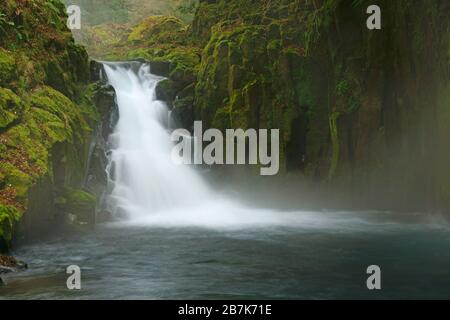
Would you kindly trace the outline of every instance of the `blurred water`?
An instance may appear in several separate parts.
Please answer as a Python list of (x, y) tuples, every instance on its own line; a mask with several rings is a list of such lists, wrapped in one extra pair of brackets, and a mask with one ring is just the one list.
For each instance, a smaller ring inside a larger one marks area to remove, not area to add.
[[(0, 298), (5, 299), (231, 299), (331, 299), (356, 298), (381, 299), (450, 298), (450, 232), (447, 224), (427, 220), (419, 215), (398, 216), (386, 213), (364, 212), (292, 212), (283, 214), (290, 217), (285, 224), (225, 227), (213, 226), (167, 226), (118, 223), (100, 226), (95, 232), (79, 237), (61, 238), (20, 248), (13, 253), (30, 264), (28, 271), (10, 276), (6, 279), (9, 286), (0, 289)], [(73, 263), (82, 268), (82, 291), (69, 291), (66, 286), (65, 268)], [(382, 273), (382, 291), (369, 291), (366, 287), (366, 267), (373, 264), (380, 265)]]
[(119, 119), (113, 134), (108, 138), (111, 149), (107, 170), (109, 179), (109, 195), (107, 200), (110, 206), (111, 211), (117, 215), (137, 218), (172, 208), (194, 206), (204, 202), (210, 195), (208, 188), (189, 166), (176, 165), (171, 158), (172, 143), (168, 129), (168, 108), (163, 102), (157, 100), (155, 91), (158, 82), (164, 79), (150, 73), (150, 65), (136, 62), (105, 63), (104, 67), (109, 83), (115, 88), (119, 113)]

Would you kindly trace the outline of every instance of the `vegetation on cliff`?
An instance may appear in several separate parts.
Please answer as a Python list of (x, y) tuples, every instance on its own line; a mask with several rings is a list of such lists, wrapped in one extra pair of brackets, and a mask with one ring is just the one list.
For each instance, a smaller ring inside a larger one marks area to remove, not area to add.
[(77, 43), (85, 46), (91, 58), (96, 59), (103, 59), (111, 53), (111, 48), (124, 41), (132, 30), (134, 26), (138, 25), (150, 16), (159, 15), (173, 15), (185, 23), (189, 23), (192, 19), (197, 0), (63, 0), (66, 6), (73, 5), (79, 6), (81, 10), (81, 22), (82, 28), (79, 30), (73, 30), (73, 34)]
[[(93, 103), (87, 98), (89, 74), (87, 53), (83, 48), (75, 44), (71, 34), (66, 25), (65, 7), (58, 1), (51, 0), (15, 1), (8, 0), (0, 3), (0, 178), (0, 251), (6, 250), (11, 242), (14, 226), (21, 216), (31, 214), (28, 210), (30, 193), (34, 185), (45, 180), (50, 181), (47, 192), (55, 197), (64, 193), (66, 187), (79, 188), (83, 181), (90, 136), (97, 114)], [(53, 211), (49, 206), (38, 210)]]
[(384, 17), (382, 30), (368, 30), (366, 25), (368, 1), (322, 0), (269, 1), (239, 0), (201, 1), (191, 25), (175, 28), (170, 23), (166, 29), (161, 21), (174, 21), (169, 17), (150, 18), (131, 32), (127, 40), (121, 43), (119, 52), (129, 52), (128, 56), (172, 61), (175, 66), (181, 61), (188, 61), (186, 70), (193, 76), (176, 89), (175, 111), (187, 126), (192, 119), (202, 119), (206, 127), (229, 128), (279, 128), (281, 133), (281, 161), (285, 172), (299, 172), (307, 178), (334, 186), (373, 206), (389, 208), (411, 208), (426, 210), (448, 207), (446, 193), (448, 182), (442, 182), (449, 172), (445, 161), (435, 159), (448, 159), (447, 145), (449, 123), (445, 121), (448, 108), (448, 19), (443, 1), (378, 1)]

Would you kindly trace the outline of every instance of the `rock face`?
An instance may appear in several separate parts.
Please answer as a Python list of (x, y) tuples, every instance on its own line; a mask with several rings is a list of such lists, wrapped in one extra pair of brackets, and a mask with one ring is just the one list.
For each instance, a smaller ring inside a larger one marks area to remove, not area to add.
[(278, 128), (281, 135), (281, 165), (284, 173), (296, 173), (339, 198), (360, 202), (363, 206), (384, 209), (434, 211), (450, 211), (450, 149), (447, 142), (450, 138), (450, 111), (448, 49), (448, 7), (445, 1), (377, 1), (382, 11), (382, 30), (369, 31), (366, 26), (368, 1), (318, 0), (314, 1), (292, 0), (269, 1), (232, 0), (228, 1), (201, 1), (191, 26), (177, 28), (175, 23), (162, 29), (163, 21), (174, 21), (167, 18), (150, 19), (132, 32), (122, 46), (130, 57), (172, 61), (172, 68), (168, 81), (160, 84), (160, 96), (172, 100), (173, 114), (185, 128), (191, 128), (193, 120), (202, 120), (205, 128)]
[(94, 98), (94, 102), (100, 115), (100, 120), (95, 128), (88, 159), (88, 166), (85, 184), (86, 189), (97, 197), (97, 212), (102, 212), (107, 205), (103, 202), (104, 196), (107, 186), (107, 178), (106, 169), (108, 162), (106, 154), (109, 150), (108, 139), (114, 128), (118, 120), (119, 114), (116, 102), (116, 94), (114, 89), (103, 80), (97, 83), (97, 87)]
[(69, 214), (76, 213), (82, 222), (94, 220), (95, 198), (83, 189), (86, 179), (87, 161), (93, 132), (101, 117), (96, 108), (94, 99), (98, 90), (97, 84), (89, 84), (90, 77), (88, 57), (85, 50), (74, 43), (71, 33), (66, 26), (65, 7), (58, 1), (3, 1), (0, 5), (0, 85), (0, 251), (8, 250), (13, 239), (20, 241), (51, 232), (66, 221)]
[[(367, 31), (365, 10), (371, 3), (367, 1), (278, 1), (269, 5), (256, 7), (252, 1), (219, 1), (215, 4), (202, 4), (193, 23), (193, 34), (205, 44), (197, 78), (195, 97), (195, 116), (211, 127), (223, 128), (280, 128), (282, 139), (281, 148), (282, 162), (286, 171), (301, 171), (304, 175), (346, 192), (368, 204), (385, 209), (409, 209), (425, 211), (449, 208), (447, 187), (450, 170), (440, 159), (448, 159), (449, 147), (443, 142), (449, 138), (448, 111), (450, 107), (448, 61), (448, 20), (444, 13), (445, 2), (416, 1), (413, 6), (406, 1), (379, 1), (383, 14), (383, 29), (379, 31)], [(433, 47), (433, 51), (424, 51), (423, 47)]]

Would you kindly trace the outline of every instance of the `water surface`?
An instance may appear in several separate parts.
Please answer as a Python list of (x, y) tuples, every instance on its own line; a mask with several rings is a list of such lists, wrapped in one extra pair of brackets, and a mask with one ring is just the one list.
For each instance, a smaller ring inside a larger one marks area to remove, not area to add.
[[(223, 227), (199, 225), (174, 225), (163, 228), (158, 222), (101, 225), (90, 234), (55, 239), (18, 248), (13, 254), (29, 263), (29, 270), (7, 277), (8, 287), (0, 289), (1, 299), (296, 299), (333, 299), (356, 298), (381, 299), (450, 298), (450, 232), (447, 223), (432, 221), (419, 215), (399, 215), (371, 212), (285, 212), (285, 223), (240, 226), (236, 224)], [(373, 264), (380, 265), (382, 272), (382, 291), (369, 291), (366, 287), (366, 267)], [(66, 287), (66, 267), (73, 264), (82, 268), (82, 290), (70, 292)]]

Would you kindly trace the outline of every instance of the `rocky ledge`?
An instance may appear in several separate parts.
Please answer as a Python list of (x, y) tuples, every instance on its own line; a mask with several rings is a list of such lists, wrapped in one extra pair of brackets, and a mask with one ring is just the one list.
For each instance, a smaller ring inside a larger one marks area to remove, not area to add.
[(1, 276), (8, 273), (18, 272), (23, 271), (28, 268), (27, 264), (22, 261), (18, 260), (13, 257), (4, 255), (0, 255), (0, 286), (6, 285), (5, 284)]

